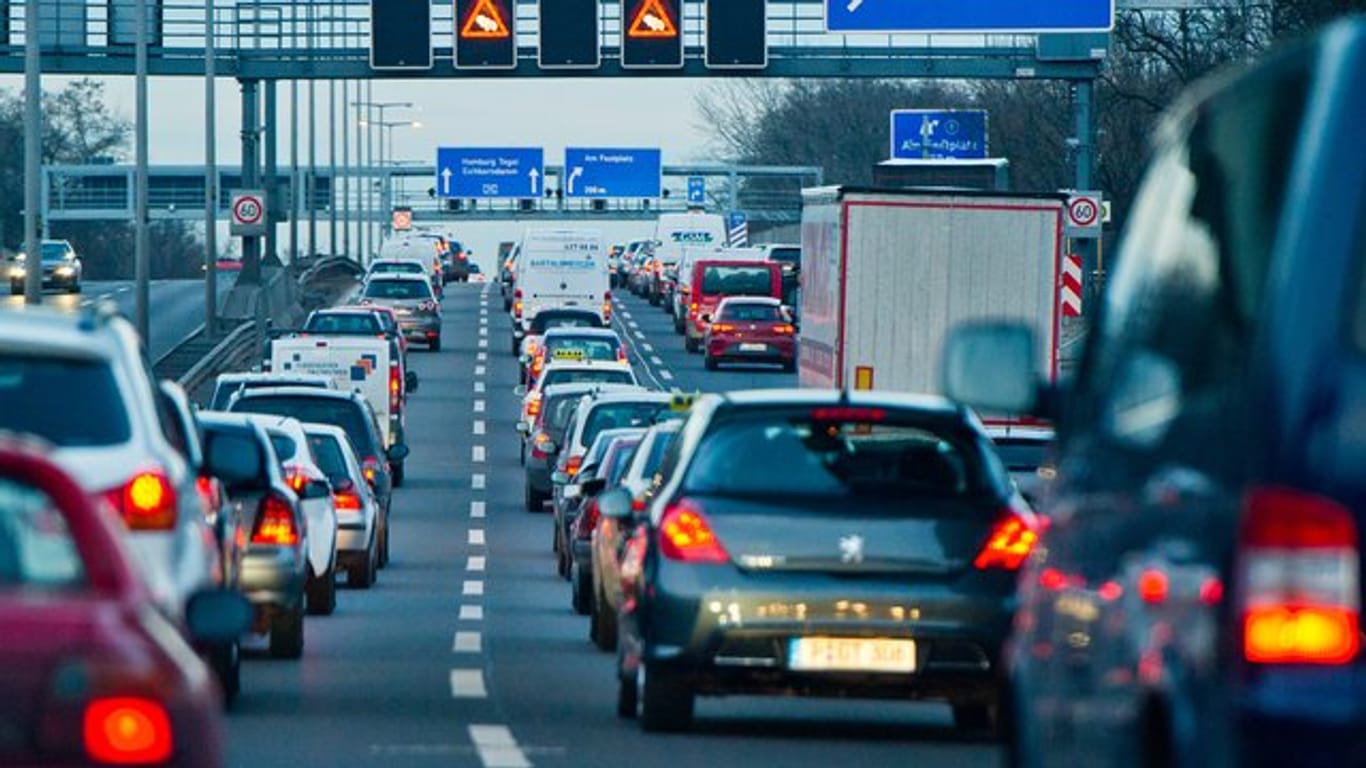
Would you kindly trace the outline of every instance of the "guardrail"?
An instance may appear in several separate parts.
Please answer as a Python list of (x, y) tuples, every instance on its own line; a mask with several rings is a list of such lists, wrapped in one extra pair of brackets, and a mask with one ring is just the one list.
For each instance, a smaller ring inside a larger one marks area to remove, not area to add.
[(259, 347), (257, 339), (257, 324), (253, 321), (247, 321), (236, 328), (177, 381), (188, 392), (192, 394), (216, 378), (218, 374), (245, 366)]

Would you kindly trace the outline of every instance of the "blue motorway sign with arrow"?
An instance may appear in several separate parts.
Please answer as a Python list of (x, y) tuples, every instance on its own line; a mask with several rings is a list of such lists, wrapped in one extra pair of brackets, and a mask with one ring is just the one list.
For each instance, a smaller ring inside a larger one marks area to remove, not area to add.
[(982, 159), (988, 156), (987, 112), (982, 110), (894, 110), (891, 114), (891, 159)]
[(1016, 33), (1024, 34), (1050, 32), (1109, 32), (1114, 25), (1114, 0), (954, 0), (950, 2), (925, 0), (825, 0), (825, 16), (827, 29), (832, 32), (905, 32), (914, 33), (947, 32)]
[(659, 198), (661, 193), (662, 155), (660, 149), (605, 149), (566, 148), (564, 170), (565, 177), (564, 190), (566, 198)]
[(538, 198), (544, 192), (544, 154), (542, 148), (473, 148), (439, 147), (437, 153), (436, 174), (436, 190), (440, 198)]
[(693, 176), (687, 179), (687, 203), (690, 205), (700, 206), (706, 204), (706, 192), (705, 177)]

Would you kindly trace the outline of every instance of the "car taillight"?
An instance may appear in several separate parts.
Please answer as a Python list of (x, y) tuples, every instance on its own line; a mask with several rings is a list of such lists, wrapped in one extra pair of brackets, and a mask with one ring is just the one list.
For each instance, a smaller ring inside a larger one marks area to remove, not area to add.
[(533, 458), (544, 459), (550, 454), (544, 447), (552, 441), (550, 435), (543, 431), (538, 431), (532, 441), (531, 448), (531, 453)]
[(619, 347), (617, 351), (617, 358), (618, 362), (627, 362), (629, 358), (626, 349), (623, 347)]
[(390, 398), (390, 411), (396, 411), (399, 407), (399, 403), (402, 383), (402, 379), (399, 374), (399, 370), (396, 360), (389, 366), (389, 379), (388, 383)]
[(1038, 540), (1038, 534), (1022, 517), (1013, 511), (1009, 511), (1004, 518), (997, 523), (974, 561), (974, 567), (980, 570), (998, 568), (1010, 571), (1017, 570), (1032, 551)]
[(566, 462), (565, 472), (571, 478), (575, 477), (579, 472), (582, 466), (583, 456), (579, 455), (569, 456)]
[(576, 522), (577, 527), (576, 538), (584, 541), (591, 540), (592, 534), (597, 526), (600, 516), (596, 498), (586, 502), (582, 513)]
[(773, 333), (780, 335), (791, 335), (795, 334), (795, 327), (789, 324), (780, 324), (773, 326)]
[(309, 480), (308, 476), (302, 468), (295, 466), (285, 468), (285, 479), (288, 486), (298, 494), (302, 493)]
[(1169, 579), (1165, 572), (1156, 568), (1147, 568), (1140, 573), (1137, 582), (1137, 592), (1143, 601), (1150, 604), (1159, 604), (1165, 602), (1169, 594)]
[(376, 483), (378, 473), (381, 467), (379, 460), (376, 457), (370, 456), (364, 459), (362, 463), (362, 473), (366, 481), (372, 486)]
[(659, 541), (661, 554), (671, 560), (694, 563), (727, 563), (730, 558), (706, 520), (700, 505), (690, 499), (684, 499), (670, 505), (664, 512), (659, 525)]
[(116, 765), (144, 765), (164, 762), (171, 757), (174, 746), (173, 732), (169, 715), (162, 703), (146, 698), (124, 696), (95, 699), (86, 704), (83, 721), (83, 741), (86, 754), (94, 763)]
[(527, 406), (527, 413), (528, 417), (535, 417), (539, 415), (541, 408), (541, 396), (539, 392), (535, 392), (528, 397)]
[(337, 511), (349, 511), (354, 512), (362, 510), (360, 495), (353, 491), (342, 491), (334, 494), (334, 506)]
[(1340, 665), (1352, 661), (1360, 651), (1358, 530), (1350, 510), (1333, 500), (1285, 488), (1260, 488), (1250, 493), (1245, 501), (1240, 534), (1240, 574), (1239, 605), (1242, 615), (1244, 657), (1251, 663)]
[(205, 506), (206, 514), (211, 516), (217, 511), (220, 505), (221, 501), (217, 485), (213, 479), (205, 476), (201, 476), (196, 479), (196, 489)]
[(538, 377), (542, 371), (544, 366), (544, 357), (543, 353), (538, 353), (533, 357), (532, 364), (532, 374), (533, 378)]
[(261, 501), (251, 540), (253, 544), (292, 546), (300, 541), (300, 533), (296, 525), (293, 506), (286, 500), (270, 493)]
[(735, 331), (735, 326), (727, 323), (713, 323), (710, 330), (714, 333), (729, 333)]
[(428, 312), (435, 311), (438, 306), (435, 301), (425, 300), (420, 303), (417, 307), (419, 311)]
[(177, 521), (177, 501), (175, 491), (166, 475), (161, 470), (149, 470), (137, 474), (125, 484), (107, 492), (105, 497), (120, 515), (129, 530), (171, 530)]
[(520, 299), (515, 301), (513, 307), (514, 315), (517, 319), (521, 319), (523, 312), (524, 307), (523, 303)]

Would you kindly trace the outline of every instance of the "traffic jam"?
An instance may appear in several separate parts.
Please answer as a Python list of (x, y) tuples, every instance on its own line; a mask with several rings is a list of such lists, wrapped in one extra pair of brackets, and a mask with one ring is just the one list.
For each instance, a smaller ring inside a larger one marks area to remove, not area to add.
[(1366, 516), (1366, 160), (1366, 26), (1357, 21), (1188, 96), (1164, 121), (1078, 367), (1063, 366), (1067, 195), (828, 186), (803, 190), (800, 241), (730, 246), (725, 217), (701, 210), (661, 213), (620, 243), (582, 221), (509, 227), (495, 261), (477, 262), (449, 232), (397, 231), (363, 259), (343, 300), (264, 334), (250, 359), (196, 392), (153, 377), (132, 324), (98, 302), (72, 312), (35, 308), (0, 312), (0, 765), (95, 765), (802, 765), (1343, 766), (1366, 761), (1366, 658), (1362, 652), (1361, 530)]

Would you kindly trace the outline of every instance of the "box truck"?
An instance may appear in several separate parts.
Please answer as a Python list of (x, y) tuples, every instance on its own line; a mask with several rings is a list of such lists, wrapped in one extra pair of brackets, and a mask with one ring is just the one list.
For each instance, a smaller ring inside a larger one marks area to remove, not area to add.
[(804, 190), (802, 219), (801, 330), (798, 377), (802, 387), (892, 390), (925, 393), (938, 393), (940, 357), (947, 333), (964, 321), (996, 319), (1027, 321), (1042, 340), (1040, 370), (1056, 376), (1058, 361), (1060, 274), (1064, 245), (1065, 196), (941, 190), (881, 190), (830, 187)]

